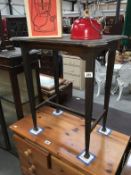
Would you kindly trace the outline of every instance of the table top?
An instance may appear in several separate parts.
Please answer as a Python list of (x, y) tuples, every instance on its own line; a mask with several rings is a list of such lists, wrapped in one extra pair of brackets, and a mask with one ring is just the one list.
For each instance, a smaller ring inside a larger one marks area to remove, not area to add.
[(33, 42), (40, 43), (51, 43), (49, 44), (53, 43), (60, 44), (65, 44), (80, 45), (88, 47), (96, 47), (107, 45), (107, 43), (114, 41), (120, 40), (121, 39), (126, 38), (126, 36), (120, 35), (103, 35), (102, 39), (92, 40), (75, 40), (71, 39), (69, 34), (65, 34), (60, 38), (38, 38), (22, 37), (12, 37), (11, 40), (13, 41), (22, 42), (26, 42), (35, 43)]
[(14, 58), (18, 57), (16, 58), (21, 57), (21, 49), (17, 47), (12, 50), (4, 50), (0, 52), (0, 58), (7, 58), (8, 59)]
[[(31, 116), (24, 117), (22, 120), (18, 121), (10, 127), (14, 132), (23, 138), (27, 139), (34, 143), (42, 148), (42, 147), (58, 158), (68, 163), (85, 174), (106, 175), (114, 175), (119, 165), (125, 150), (129, 141), (129, 137), (123, 134), (113, 131), (109, 137), (99, 134), (97, 130), (101, 126), (97, 126), (95, 130), (94, 129), (91, 135), (90, 152), (96, 156), (96, 159), (92, 162), (90, 166), (87, 166), (77, 158), (80, 153), (84, 151), (84, 143), (85, 145), (84, 136), (85, 120), (81, 117), (77, 117), (73, 115), (65, 112), (58, 117), (54, 117), (52, 113), (54, 109), (50, 107), (44, 106), (37, 111), (38, 126), (45, 130), (38, 135), (34, 135), (30, 134), (29, 130), (33, 127), (32, 122)], [(45, 140), (48, 140), (52, 143), (49, 145), (45, 145)]]
[[(10, 40), (20, 44), (20, 46), (24, 48), (23, 51), (25, 52), (26, 49), (48, 49), (62, 51), (66, 51), (71, 54), (74, 55), (80, 56), (81, 58), (85, 60), (88, 58), (94, 58), (104, 50), (105, 50), (106, 47), (109, 47), (109, 43), (111, 45), (112, 43), (120, 40), (124, 38), (126, 38), (126, 36), (120, 35), (103, 35), (102, 39), (92, 40), (74, 40), (70, 38), (70, 34), (66, 34), (59, 38), (39, 38), (21, 37), (14, 37)], [(94, 51), (95, 48), (95, 53)]]
[[(4, 66), (11, 66), (13, 67), (18, 65), (22, 63), (23, 59), (22, 57), (21, 48), (17, 47), (16, 46), (14, 50), (4, 50), (0, 52), (0, 67), (2, 64), (2, 66), (6, 65)], [(29, 53), (32, 55), (33, 54), (37, 54), (38, 52), (38, 50), (33, 50)]]

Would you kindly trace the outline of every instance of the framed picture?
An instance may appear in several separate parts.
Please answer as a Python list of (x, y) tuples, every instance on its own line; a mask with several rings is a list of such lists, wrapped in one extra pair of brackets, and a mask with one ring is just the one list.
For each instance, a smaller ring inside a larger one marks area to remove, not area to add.
[(26, 12), (27, 22), (29, 37), (35, 38), (48, 37), (61, 37), (62, 35), (62, 15), (61, 0), (25, 0), (25, 8)]

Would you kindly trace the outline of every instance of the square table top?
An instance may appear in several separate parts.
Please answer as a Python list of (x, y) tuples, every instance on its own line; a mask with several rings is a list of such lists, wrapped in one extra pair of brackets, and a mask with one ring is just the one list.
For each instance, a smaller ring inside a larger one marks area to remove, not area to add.
[(113, 47), (113, 44), (122, 39), (126, 38), (126, 36), (120, 35), (104, 35), (103, 34), (102, 39), (92, 40), (74, 40), (70, 38), (70, 34), (65, 34), (60, 38), (39, 38), (21, 37), (15, 37), (11, 38), (11, 41), (14, 41), (15, 43), (19, 43), (22, 48), (24, 48), (23, 51), (24, 52), (31, 49), (48, 49), (62, 51), (66, 51), (70, 54), (79, 56), (80, 57), (85, 60), (88, 58), (96, 58), (96, 56), (106, 49), (108, 50), (109, 46), (109, 43), (112, 48), (115, 49), (117, 49), (114, 47), (118, 47), (116, 45)]
[(111, 42), (114, 41), (120, 40), (126, 38), (126, 36), (120, 35), (104, 35), (103, 34), (102, 39), (92, 40), (74, 40), (70, 38), (70, 34), (65, 34), (60, 38), (38, 38), (22, 37), (12, 37), (11, 39), (12, 41), (21, 42), (40, 43), (48, 43), (53, 44), (51, 43), (62, 44), (66, 44), (79, 45), (91, 47), (103, 46), (106, 45)]

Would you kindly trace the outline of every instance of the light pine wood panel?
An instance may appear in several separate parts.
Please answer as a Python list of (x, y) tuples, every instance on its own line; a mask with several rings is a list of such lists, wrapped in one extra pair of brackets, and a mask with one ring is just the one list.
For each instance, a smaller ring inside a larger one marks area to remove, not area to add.
[[(37, 112), (38, 124), (41, 127), (45, 130), (37, 136), (32, 135), (28, 132), (32, 127), (32, 121), (30, 116), (24, 118), (16, 123), (10, 127), (15, 133), (27, 139), (45, 149), (53, 155), (65, 163), (66, 163), (74, 168), (78, 169), (81, 173), (85, 174), (94, 175), (114, 175), (118, 167), (120, 162), (129, 140), (129, 137), (123, 134), (113, 131), (110, 136), (103, 136), (97, 132), (99, 127), (98, 125), (91, 135), (90, 152), (96, 156), (96, 160), (89, 166), (87, 166), (78, 159), (77, 160), (77, 156), (83, 151), (85, 147), (84, 142), (84, 119), (65, 112), (59, 117), (54, 117), (52, 114), (53, 108), (47, 107), (43, 107)], [(51, 141), (50, 145), (45, 145), (45, 140)]]
[[(67, 174), (72, 175), (83, 175), (83, 173), (82, 173), (78, 170), (74, 168), (73, 168), (69, 165), (65, 163), (53, 156), (51, 158), (52, 162), (51, 160), (52, 164), (52, 171), (58, 175), (69, 175)], [(87, 173), (86, 175), (88, 175)]]
[(42, 148), (39, 148), (36, 144), (35, 146), (32, 142), (25, 140), (22, 138), (16, 135), (14, 135), (14, 138), (19, 155), (21, 166), (22, 172), (26, 174), (26, 175), (29, 174), (29, 175), (34, 173), (34, 175), (43, 175), (43, 171), (46, 175), (53, 175), (53, 174), (50, 170), (49, 164), (50, 158), (49, 152)]

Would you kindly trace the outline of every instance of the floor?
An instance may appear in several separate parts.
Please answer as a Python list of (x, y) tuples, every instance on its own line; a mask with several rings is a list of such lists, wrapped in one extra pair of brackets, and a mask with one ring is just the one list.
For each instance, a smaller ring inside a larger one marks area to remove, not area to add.
[[(19, 163), (18, 158), (4, 150), (0, 149), (0, 175), (21, 175)], [(118, 103), (116, 100), (117, 94), (113, 96), (111, 96), (110, 103), (110, 107), (111, 107), (124, 112), (131, 113), (131, 93), (125, 91), (123, 95), (121, 100)], [(17, 120), (15, 110), (12, 110), (13, 104), (9, 104), (8, 102), (4, 101), (2, 101), (3, 108), (4, 110), (4, 114), (8, 125), (9, 125)], [(96, 103), (103, 104), (103, 93), (98, 97), (96, 97), (96, 93), (97, 87), (95, 87), (94, 94), (94, 100)], [(80, 91), (75, 89), (73, 91), (73, 96), (77, 97), (79, 101), (79, 98), (83, 98), (84, 100), (84, 91)], [(28, 105), (25, 105), (26, 110), (28, 107)], [(7, 109), (8, 107), (8, 111)]]
[[(118, 94), (118, 92), (110, 97), (110, 102), (109, 106), (113, 108), (124, 112), (131, 113), (131, 91), (129, 87), (128, 89), (124, 89), (122, 96), (120, 100), (121, 101), (116, 101)], [(95, 86), (94, 91), (94, 102), (99, 104), (103, 104), (104, 102), (104, 90), (102, 90), (101, 94), (97, 97), (96, 98), (97, 90), (97, 86)], [(79, 91), (81, 90), (74, 89), (73, 92), (73, 96), (79, 97), (83, 99), (84, 99), (84, 91)]]
[(19, 163), (18, 158), (17, 158), (13, 155), (9, 153), (8, 152), (3, 150), (4, 149), (0, 149), (0, 175), (21, 175)]

